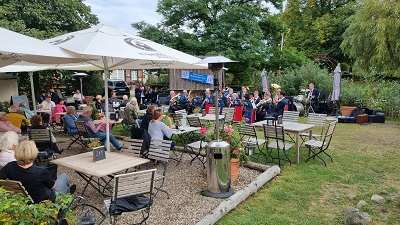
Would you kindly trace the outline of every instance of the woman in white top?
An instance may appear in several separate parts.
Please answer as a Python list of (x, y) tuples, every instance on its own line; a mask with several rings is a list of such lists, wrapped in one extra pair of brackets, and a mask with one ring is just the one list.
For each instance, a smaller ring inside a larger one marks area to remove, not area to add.
[[(163, 113), (162, 109), (156, 109), (153, 114), (153, 120), (149, 123), (148, 132), (152, 139), (163, 140), (165, 139), (169, 140), (171, 138), (173, 125), (172, 124), (171, 118), (165, 115), (163, 115)], [(163, 117), (164, 118), (168, 121), (169, 126), (162, 122)]]
[(0, 168), (4, 167), (7, 163), (11, 162), (16, 160), (14, 156), (14, 151), (16, 147), (18, 144), (19, 138), (18, 134), (13, 131), (6, 131), (0, 138)]

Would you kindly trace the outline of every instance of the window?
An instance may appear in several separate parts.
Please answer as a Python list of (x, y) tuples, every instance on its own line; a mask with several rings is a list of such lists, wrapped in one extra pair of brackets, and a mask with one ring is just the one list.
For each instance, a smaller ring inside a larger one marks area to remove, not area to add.
[(138, 80), (138, 71), (136, 70), (131, 70), (131, 80)]

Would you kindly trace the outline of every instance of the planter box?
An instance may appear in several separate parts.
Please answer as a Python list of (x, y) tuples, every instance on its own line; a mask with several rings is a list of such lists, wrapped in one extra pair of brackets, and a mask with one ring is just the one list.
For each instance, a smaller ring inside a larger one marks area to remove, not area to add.
[(340, 111), (342, 116), (351, 116), (351, 115), (353, 111), (353, 110), (357, 109), (357, 107), (351, 106), (340, 106)]

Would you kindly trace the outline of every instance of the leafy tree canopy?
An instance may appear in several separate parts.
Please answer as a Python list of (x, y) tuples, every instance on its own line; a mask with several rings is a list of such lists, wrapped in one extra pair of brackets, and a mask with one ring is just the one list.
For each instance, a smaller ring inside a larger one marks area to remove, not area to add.
[(394, 0), (380, 1), (382, 0), (360, 0), (357, 5), (358, 9), (354, 15), (348, 18), (349, 28), (345, 31), (343, 43), (340, 46), (345, 53), (355, 60), (353, 71), (361, 73), (365, 75), (372, 74), (379, 75), (385, 77), (400, 77), (400, 56), (399, 52), (400, 46), (398, 39), (400, 35), (400, 22), (399, 18), (400, 12), (400, 4)]
[(222, 55), (240, 62), (229, 65), (229, 72), (234, 74), (237, 82), (242, 84), (251, 82), (251, 79), (254, 69), (259, 69), (264, 65), (269, 53), (267, 51), (268, 44), (264, 40), (269, 34), (265, 34), (260, 25), (260, 22), (265, 20), (269, 14), (266, 3), (270, 2), (280, 9), (281, 5), (281, 0), (267, 1), (256, 0), (240, 1), (233, 1), (223, 0), (211, 1), (201, 0), (197, 1), (175, 0), (159, 0), (157, 11), (165, 17), (162, 24), (156, 26), (147, 24), (144, 22), (133, 23), (133, 27), (139, 30), (140, 35), (144, 37), (197, 56), (216, 55)]
[(340, 62), (349, 62), (339, 47), (342, 41), (344, 32), (348, 25), (344, 22), (348, 17), (354, 13), (353, 10), (354, 0), (321, 1), (317, 0), (288, 0), (286, 9), (282, 15), (282, 19), (285, 21), (288, 28), (286, 31), (286, 40), (285, 44), (289, 46), (298, 48), (300, 51), (304, 51), (307, 57), (313, 59), (321, 55), (333, 58)]
[(97, 16), (91, 13), (90, 7), (83, 4), (82, 0), (2, 0), (0, 3), (0, 26), (23, 34), (41, 39), (44, 39), (70, 32), (88, 28), (91, 26), (99, 23)]

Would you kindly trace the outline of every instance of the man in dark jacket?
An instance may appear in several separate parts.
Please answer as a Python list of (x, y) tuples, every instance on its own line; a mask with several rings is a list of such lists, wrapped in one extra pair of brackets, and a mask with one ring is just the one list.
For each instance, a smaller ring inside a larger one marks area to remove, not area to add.
[(275, 119), (278, 119), (279, 116), (283, 116), (283, 114), (286, 104), (287, 106), (287, 101), (285, 97), (285, 93), (284, 91), (280, 91), (278, 96), (279, 96), (278, 100), (275, 100), (275, 104), (274, 111), (273, 116), (274, 114)]

